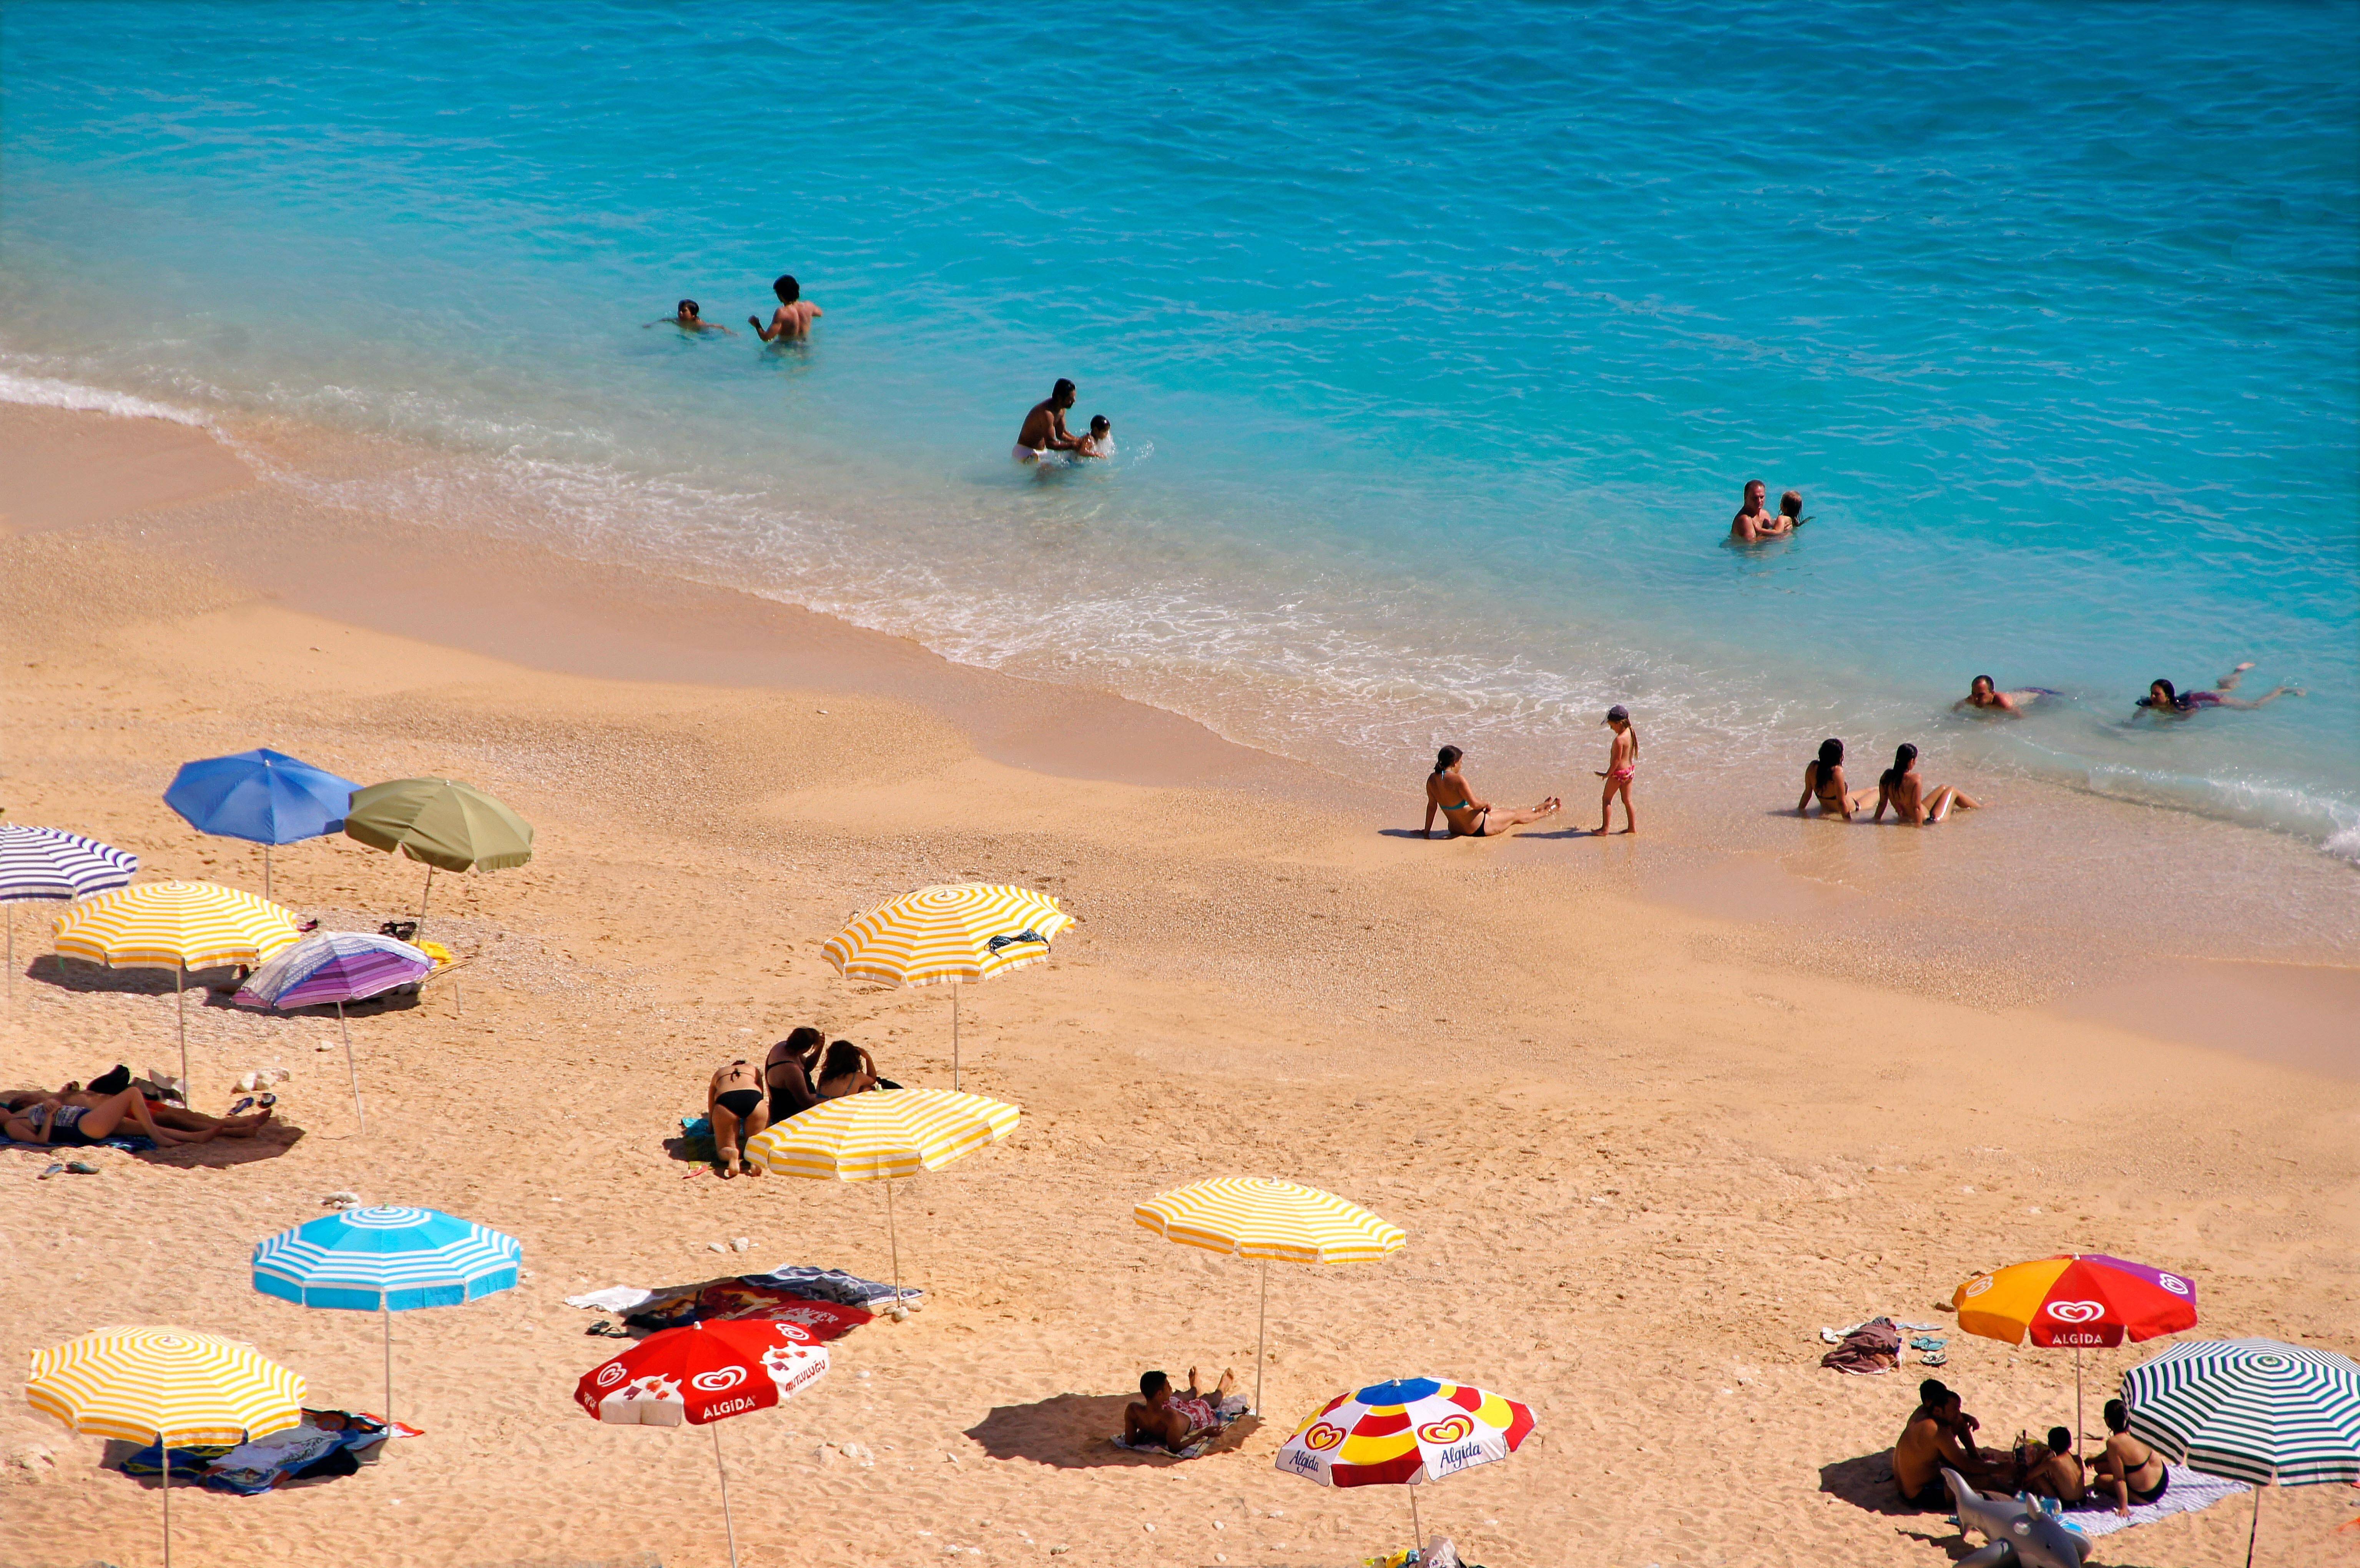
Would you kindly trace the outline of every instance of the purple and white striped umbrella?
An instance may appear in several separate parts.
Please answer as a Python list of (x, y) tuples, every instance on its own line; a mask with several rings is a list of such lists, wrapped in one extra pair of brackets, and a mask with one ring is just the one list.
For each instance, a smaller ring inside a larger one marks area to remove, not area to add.
[(0, 903), (6, 903), (5, 971), (9, 988), (14, 990), (14, 905), (20, 901), (67, 901), (126, 887), (137, 870), (138, 857), (127, 852), (63, 830), (0, 822)]
[(319, 932), (294, 944), (256, 970), (237, 993), (236, 1001), (249, 1005), (274, 1007), (281, 1010), (357, 1001), (423, 978), (434, 965), (421, 950), (388, 936), (354, 932)]
[(320, 932), (301, 940), (257, 969), (235, 996), (238, 1002), (286, 1010), (309, 1006), (336, 1006), (361, 1133), (366, 1134), (366, 1123), (344, 1006), (424, 978), (434, 967), (432, 960), (418, 948), (388, 936), (354, 932)]

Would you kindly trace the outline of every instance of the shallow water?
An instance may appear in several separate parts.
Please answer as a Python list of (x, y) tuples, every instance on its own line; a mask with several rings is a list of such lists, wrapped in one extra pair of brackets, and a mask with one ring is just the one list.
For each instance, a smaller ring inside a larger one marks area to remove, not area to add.
[[(273, 448), (284, 476), (355, 502), (663, 561), (914, 636), (955, 658), (1113, 689), (1196, 714), (1228, 734), (1367, 776), (1402, 771), (1440, 738), (1535, 769), (1592, 767), (1600, 708), (1632, 703), (1654, 757), (1720, 777), (1793, 777), (1822, 734), (1848, 736), (1858, 771), (1914, 739), (1937, 777), (2014, 776), (2223, 818), (2360, 858), (2360, 7), (1422, 7), (1143, 6), (1016, 16), (1003, 8), (10, 3), (1, 14), (0, 396), (48, 398), (101, 387), (239, 422), (265, 414), (400, 438), (432, 455), (360, 481)], [(1116, 423), (1120, 457), (1078, 472), (1019, 471), (1005, 455), (1024, 408), (1063, 374)], [(685, 294), (738, 329), (786, 268), (828, 312), (811, 345), (783, 351), (645, 325)], [(2202, 686), (2242, 659), (2311, 695), (2165, 726), (2129, 716), (2150, 677)], [(1802, 490), (1812, 522), (1794, 541), (1742, 551), (1721, 542), (1744, 478)], [(2021, 724), (1952, 719), (1946, 704), (1980, 671), (2062, 692)]]

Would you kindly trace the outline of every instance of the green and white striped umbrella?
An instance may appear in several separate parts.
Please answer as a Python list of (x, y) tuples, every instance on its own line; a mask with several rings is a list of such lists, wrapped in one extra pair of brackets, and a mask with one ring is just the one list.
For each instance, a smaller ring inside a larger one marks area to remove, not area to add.
[(2132, 1432), (2168, 1458), (2198, 1470), (2254, 1484), (2287, 1486), (2360, 1481), (2360, 1364), (2340, 1354), (2263, 1339), (2180, 1343), (2124, 1375), (2121, 1389)]

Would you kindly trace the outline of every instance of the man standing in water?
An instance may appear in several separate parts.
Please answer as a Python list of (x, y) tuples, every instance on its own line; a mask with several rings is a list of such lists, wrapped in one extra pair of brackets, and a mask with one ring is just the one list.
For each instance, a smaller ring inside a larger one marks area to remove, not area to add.
[(801, 299), (798, 280), (792, 275), (782, 275), (774, 281), (774, 291), (780, 302), (769, 327), (765, 328), (758, 317), (749, 315), (748, 321), (765, 343), (790, 339), (800, 340), (807, 338), (813, 321), (825, 313), (814, 303)]
[(1055, 382), (1049, 397), (1032, 407), (1027, 413), (1011, 455), (1021, 463), (1034, 463), (1048, 451), (1076, 452), (1083, 442), (1066, 429), (1065, 412), (1076, 406), (1076, 391), (1074, 382), (1061, 378)]
[(1793, 523), (1786, 517), (1771, 515), (1765, 505), (1766, 486), (1759, 479), (1746, 483), (1743, 507), (1732, 518), (1730, 538), (1740, 542), (1750, 543), (1792, 532)]

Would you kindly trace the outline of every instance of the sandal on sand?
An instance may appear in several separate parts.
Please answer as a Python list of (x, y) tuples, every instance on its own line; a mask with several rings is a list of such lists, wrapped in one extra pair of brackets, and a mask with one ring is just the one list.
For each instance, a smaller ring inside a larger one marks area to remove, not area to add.
[(84, 1175), (100, 1173), (100, 1168), (94, 1164), (84, 1160), (77, 1160), (67, 1162), (63, 1168), (68, 1172)]
[(279, 1098), (275, 1093), (266, 1093), (261, 1094), (256, 1103), (259, 1107), (267, 1110), (275, 1106), (278, 1103)]
[(601, 1320), (585, 1330), (585, 1334), (592, 1336), (612, 1337), (628, 1339), (631, 1337), (629, 1331), (621, 1324)]
[(53, 1162), (37, 1176), (37, 1180), (45, 1181), (66, 1170), (65, 1164)]
[(255, 1105), (257, 1102), (254, 1096), (248, 1095), (238, 1100), (225, 1115), (231, 1118), (240, 1115)]

